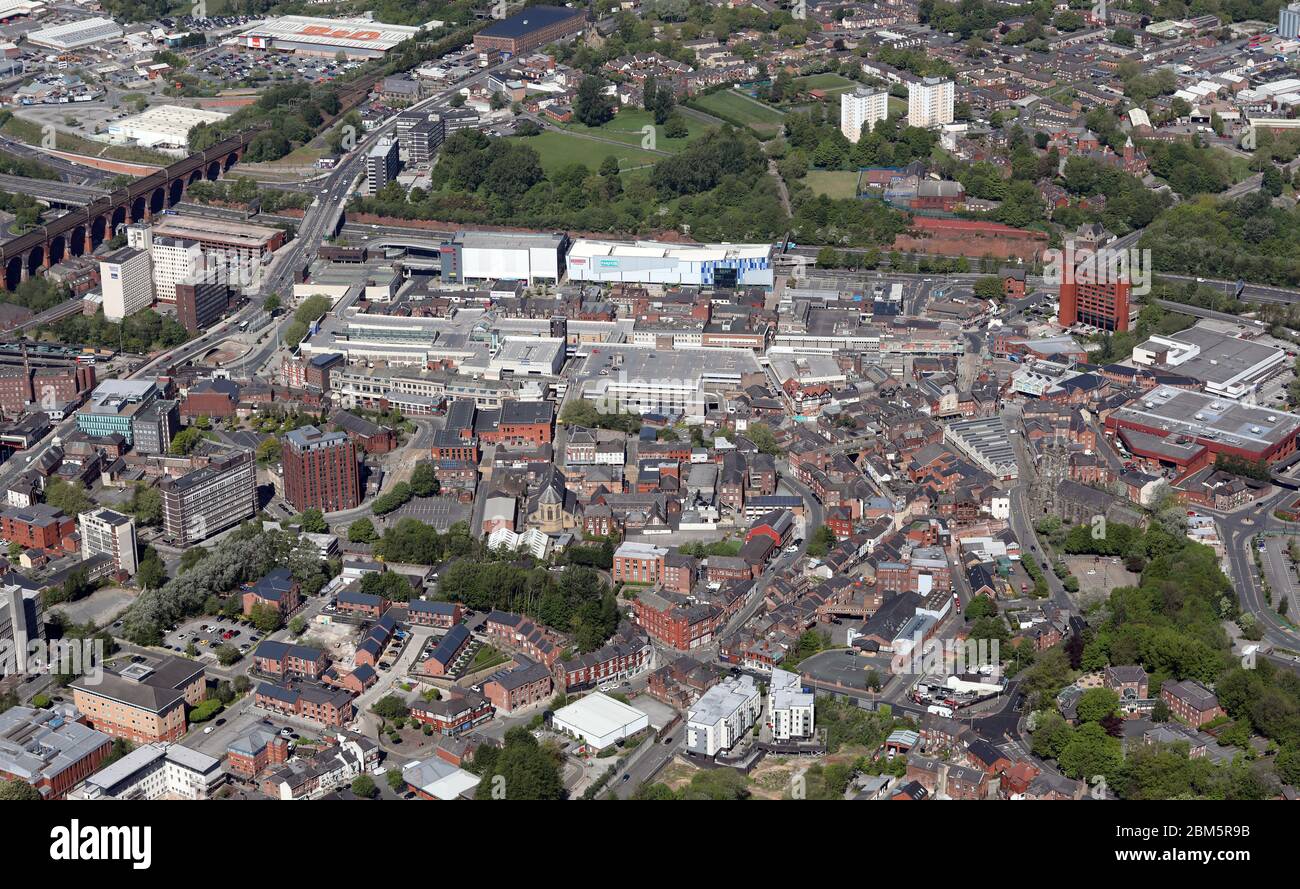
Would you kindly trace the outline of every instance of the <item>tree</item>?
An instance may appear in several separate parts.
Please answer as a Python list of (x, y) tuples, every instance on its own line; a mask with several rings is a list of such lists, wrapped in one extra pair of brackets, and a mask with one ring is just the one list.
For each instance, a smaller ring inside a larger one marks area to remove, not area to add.
[(192, 546), (182, 553), (178, 569), (178, 575), (182, 574), (192, 568), (209, 555), (209, 550), (200, 546)]
[(757, 422), (749, 425), (745, 436), (751, 440), (761, 453), (777, 456), (783, 454), (782, 450), (777, 444), (775, 435), (770, 426), (765, 423)]
[(203, 438), (203, 430), (196, 425), (192, 425), (182, 430), (172, 439), (171, 454), (181, 456), (188, 455), (198, 444)]
[(268, 437), (259, 444), (256, 451), (258, 462), (264, 465), (276, 462), (280, 459), (282, 447), (279, 439), (274, 437)]
[(440, 490), (440, 483), (436, 476), (434, 467), (431, 463), (423, 462), (418, 463), (413, 472), (410, 481), (411, 490), (414, 496), (425, 497), (436, 495)]
[(0, 801), (23, 800), (39, 800), (43, 799), (39, 791), (32, 785), (22, 780), (14, 779), (0, 782)]
[(1120, 741), (1108, 735), (1103, 727), (1097, 723), (1087, 723), (1075, 729), (1061, 751), (1057, 759), (1062, 771), (1071, 777), (1090, 781), (1098, 776), (1104, 776), (1113, 783), (1123, 767), (1123, 758)]
[(658, 90), (655, 97), (654, 116), (655, 124), (664, 125), (670, 120), (676, 103), (674, 91), (671, 87)]
[(321, 510), (316, 508), (310, 508), (301, 512), (300, 519), (301, 521), (300, 526), (301, 530), (306, 533), (313, 533), (324, 534), (329, 532), (329, 526), (324, 518)]
[(1077, 704), (1077, 715), (1080, 723), (1098, 722), (1115, 713), (1119, 703), (1119, 697), (1117, 693), (1107, 688), (1092, 688), (1083, 692)]
[(989, 300), (1000, 300), (1003, 296), (1003, 284), (1002, 279), (996, 276), (985, 276), (976, 280), (973, 289), (974, 294), (982, 299)]
[(249, 616), (254, 626), (264, 635), (274, 632), (282, 626), (282, 615), (278, 607), (258, 603), (253, 606)]
[(370, 518), (361, 518), (350, 524), (348, 528), (348, 538), (351, 543), (372, 543), (380, 539)]
[(981, 594), (972, 598), (966, 607), (965, 614), (966, 619), (973, 621), (985, 617), (997, 615), (997, 606), (990, 597), (985, 594)]
[(137, 484), (133, 487), (131, 499), (128, 505), (128, 511), (133, 515), (140, 526), (156, 526), (161, 524), (162, 516), (162, 505), (161, 492), (155, 487), (145, 484)]
[(664, 134), (667, 138), (674, 139), (683, 139), (689, 137), (689, 128), (683, 116), (679, 114), (674, 114), (669, 116), (664, 124)]
[(225, 642), (214, 650), (219, 662), (223, 666), (231, 666), (242, 658), (242, 655), (236, 647)]
[(66, 515), (74, 518), (91, 507), (91, 503), (80, 483), (72, 483), (56, 477), (49, 480), (45, 492), (45, 499), (46, 503), (60, 510)]
[(278, 293), (273, 293), (268, 296), (263, 305), (264, 310), (269, 314), (274, 314), (282, 307), (282, 300)]
[(390, 768), (386, 775), (387, 782), (391, 790), (396, 793), (400, 793), (404, 788), (406, 783), (402, 775), (401, 771), (395, 768)]
[[(565, 791), (561, 777), (558, 758), (553, 750), (543, 747), (525, 726), (516, 726), (506, 732), (504, 746), (491, 757), (485, 757), (490, 766), (484, 771), (476, 792), (477, 799), (493, 799), (495, 793), (504, 793), (503, 799), (520, 800), (557, 800), (565, 798)], [(478, 765), (479, 755), (477, 751), (474, 762)]]
[(136, 578), (142, 589), (157, 589), (163, 586), (167, 579), (165, 566), (156, 551), (149, 546), (140, 560), (137, 571)]
[(388, 694), (374, 703), (371, 708), (372, 712), (386, 720), (392, 720), (404, 718), (409, 714), (409, 708), (401, 698), (394, 694)]
[(579, 122), (589, 127), (599, 127), (614, 117), (614, 100), (604, 92), (606, 82), (600, 77), (589, 75), (581, 81), (574, 103), (574, 113)]
[(61, 601), (70, 602), (79, 600), (92, 592), (94, 588), (89, 579), (89, 572), (83, 568), (78, 568), (69, 573), (61, 588)]
[(369, 799), (376, 796), (378, 789), (370, 775), (362, 773), (355, 778), (350, 786), (353, 793), (360, 797)]
[(826, 555), (836, 542), (835, 534), (829, 527), (822, 525), (815, 530), (808, 541), (807, 551), (810, 556), (821, 557)]
[(1280, 172), (1276, 166), (1271, 164), (1263, 171), (1262, 182), (1262, 186), (1263, 190), (1272, 196), (1277, 197), (1282, 194), (1284, 184), (1282, 176)]
[(295, 636), (301, 636), (305, 631), (307, 625), (305, 617), (301, 615), (296, 615), (289, 621), (288, 628), (291, 634)]
[(376, 595), (393, 602), (403, 602), (409, 600), (412, 588), (404, 575), (391, 571), (367, 573), (363, 578), (360, 588), (362, 592), (368, 595)]

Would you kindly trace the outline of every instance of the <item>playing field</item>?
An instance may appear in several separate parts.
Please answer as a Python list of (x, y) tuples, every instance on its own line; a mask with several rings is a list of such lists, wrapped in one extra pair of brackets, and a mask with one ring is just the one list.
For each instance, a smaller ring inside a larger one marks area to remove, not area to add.
[(817, 89), (822, 90), (829, 94), (838, 94), (858, 86), (856, 82), (835, 73), (824, 73), (794, 79), (793, 84), (797, 90), (806, 91)]
[(619, 141), (634, 147), (642, 147), (647, 134), (646, 127), (653, 126), (655, 133), (653, 148), (662, 151), (674, 152), (682, 149), (692, 140), (698, 138), (715, 127), (688, 115), (682, 116), (687, 125), (688, 134), (685, 138), (669, 139), (664, 132), (664, 126), (653, 124), (653, 114), (644, 110), (628, 108), (621, 111), (611, 120), (602, 126), (594, 128), (575, 122), (561, 125), (564, 130), (577, 134), (588, 134)]
[(697, 98), (696, 104), (705, 111), (713, 111), (719, 115), (749, 126), (761, 135), (773, 135), (780, 129), (785, 116), (778, 111), (734, 90), (727, 89)]
[(804, 182), (818, 195), (825, 195), (833, 199), (855, 197), (855, 192), (858, 173), (849, 171), (812, 170), (807, 173)]
[(528, 145), (538, 152), (543, 168), (549, 173), (576, 163), (582, 164), (595, 172), (607, 156), (615, 156), (619, 161), (621, 171), (653, 164), (660, 156), (629, 145), (619, 145), (587, 139), (572, 134), (547, 131), (533, 137), (509, 137), (514, 141)]

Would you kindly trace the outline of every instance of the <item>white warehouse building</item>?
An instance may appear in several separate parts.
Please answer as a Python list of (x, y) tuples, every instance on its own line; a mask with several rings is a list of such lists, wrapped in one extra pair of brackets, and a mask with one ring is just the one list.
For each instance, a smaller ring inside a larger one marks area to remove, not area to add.
[(121, 39), (124, 33), (122, 28), (109, 18), (101, 17), (91, 17), (67, 22), (31, 32), (26, 35), (26, 41), (35, 46), (63, 51), (113, 42)]
[(156, 105), (138, 114), (108, 124), (107, 131), (112, 142), (134, 142), (139, 145), (151, 148), (162, 147), (187, 149), (189, 131), (197, 125), (217, 123), (227, 118), (227, 113), (175, 105)]
[(441, 248), (443, 281), (500, 280), (533, 282), (538, 280), (558, 282), (563, 275), (565, 251), (569, 242), (566, 234), (489, 232), (467, 231), (458, 233), (452, 241)]
[(761, 695), (751, 676), (743, 675), (739, 677), (726, 679), (708, 689), (688, 711), (686, 748), (689, 752), (710, 757), (731, 748), (757, 721), (761, 707)]
[(753, 286), (772, 287), (774, 282), (772, 255), (774, 247), (769, 244), (724, 244), (684, 245), (646, 241), (622, 242), (579, 239), (574, 242), (568, 253), (567, 264), (570, 280), (609, 283), (628, 283), (722, 287)]
[(568, 733), (580, 739), (597, 750), (602, 750), (649, 727), (649, 716), (640, 710), (597, 691), (555, 711), (552, 717), (552, 727), (557, 731)]

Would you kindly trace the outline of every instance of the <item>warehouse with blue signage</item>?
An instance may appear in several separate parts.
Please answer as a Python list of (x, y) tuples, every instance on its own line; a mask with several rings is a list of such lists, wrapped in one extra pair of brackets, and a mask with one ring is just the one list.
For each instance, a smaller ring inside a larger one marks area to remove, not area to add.
[(645, 241), (626, 242), (580, 239), (573, 242), (566, 261), (569, 280), (609, 283), (631, 283), (669, 285), (688, 285), (724, 288), (750, 286), (773, 287), (772, 244), (718, 244), (688, 245)]

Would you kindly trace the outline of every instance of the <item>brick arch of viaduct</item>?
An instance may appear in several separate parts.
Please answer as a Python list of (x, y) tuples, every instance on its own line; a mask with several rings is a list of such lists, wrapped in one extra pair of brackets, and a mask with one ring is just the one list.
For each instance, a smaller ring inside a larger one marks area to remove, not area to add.
[(156, 214), (179, 203), (190, 185), (205, 179), (213, 182), (232, 168), (242, 157), (248, 143), (256, 133), (251, 131), (242, 133), (139, 179), (84, 207), (75, 209), (53, 221), (0, 244), (0, 287), (10, 291), (28, 277), (70, 256), (89, 254), (103, 242), (112, 238), (120, 225), (149, 220)]

